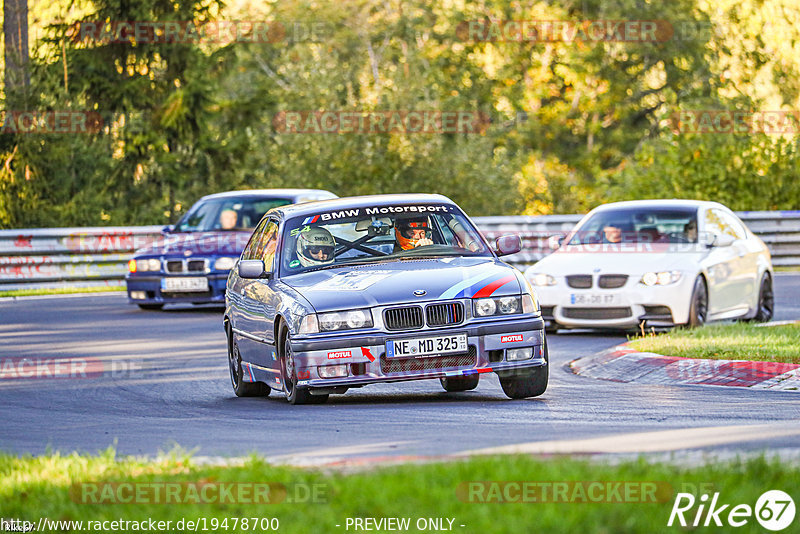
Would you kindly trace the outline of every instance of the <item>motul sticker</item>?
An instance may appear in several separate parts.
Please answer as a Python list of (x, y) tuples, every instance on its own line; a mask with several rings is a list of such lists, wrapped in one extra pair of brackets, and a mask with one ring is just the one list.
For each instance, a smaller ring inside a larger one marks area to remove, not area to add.
[(523, 335), (521, 334), (515, 334), (513, 335), (503, 335), (500, 339), (501, 343), (516, 342), (522, 342), (523, 340)]
[(348, 351), (341, 351), (329, 352), (327, 355), (328, 359), (333, 359), (348, 358), (352, 356), (351, 351), (347, 350)]

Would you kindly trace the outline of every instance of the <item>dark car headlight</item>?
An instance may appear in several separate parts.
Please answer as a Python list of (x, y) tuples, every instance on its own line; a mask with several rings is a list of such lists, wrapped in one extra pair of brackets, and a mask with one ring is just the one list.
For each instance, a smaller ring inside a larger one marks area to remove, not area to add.
[(220, 257), (216, 259), (213, 265), (214, 270), (226, 271), (232, 269), (238, 259), (237, 257)]
[(480, 317), (501, 316), (525, 313), (536, 313), (539, 309), (537, 300), (529, 292), (522, 295), (488, 298), (473, 299), (473, 309), (475, 317)]
[(128, 263), (128, 269), (130, 273), (141, 272), (146, 272), (161, 271), (161, 263), (159, 259), (155, 258), (151, 258), (149, 259), (131, 259)]
[(351, 329), (368, 328), (374, 325), (371, 311), (369, 308), (306, 315), (302, 320), (300, 326), (299, 333), (304, 334), (322, 332), (331, 332)]

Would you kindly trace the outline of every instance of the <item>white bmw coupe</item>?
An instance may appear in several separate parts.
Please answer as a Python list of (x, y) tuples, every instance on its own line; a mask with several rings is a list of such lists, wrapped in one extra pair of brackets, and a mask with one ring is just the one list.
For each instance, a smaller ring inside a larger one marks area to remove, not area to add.
[(555, 251), (525, 271), (525, 276), (536, 289), (549, 330), (564, 328), (636, 328), (641, 325), (659, 327), (679, 325), (699, 326), (708, 321), (727, 319), (744, 319), (765, 322), (772, 318), (774, 306), (771, 256), (763, 241), (751, 232), (731, 210), (716, 202), (681, 200), (648, 200), (613, 203), (599, 206), (586, 215), (567, 236), (560, 240)]

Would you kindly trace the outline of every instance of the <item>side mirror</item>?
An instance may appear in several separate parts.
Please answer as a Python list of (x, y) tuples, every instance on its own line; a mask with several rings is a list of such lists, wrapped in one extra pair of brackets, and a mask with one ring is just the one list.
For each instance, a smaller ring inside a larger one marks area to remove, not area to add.
[(521, 238), (517, 235), (505, 235), (497, 238), (496, 241), (497, 256), (503, 256), (517, 253), (521, 251), (522, 247)]
[(174, 225), (166, 225), (161, 229), (161, 233), (165, 235), (171, 233), (174, 229)]
[(736, 238), (728, 234), (723, 234), (721, 235), (715, 235), (711, 243), (711, 247), (724, 247), (731, 246), (736, 240)]
[(239, 275), (245, 279), (257, 279), (261, 278), (266, 274), (263, 260), (243, 260), (239, 262), (238, 267)]
[(551, 250), (556, 250), (561, 247), (567, 236), (559, 235), (553, 235), (547, 238), (547, 247)]

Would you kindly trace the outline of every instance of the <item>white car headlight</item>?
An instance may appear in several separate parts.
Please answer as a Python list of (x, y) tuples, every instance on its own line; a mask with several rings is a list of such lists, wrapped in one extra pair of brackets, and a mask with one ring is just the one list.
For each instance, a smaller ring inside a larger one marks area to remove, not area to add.
[(642, 276), (641, 283), (647, 286), (665, 285), (669, 285), (677, 282), (681, 279), (682, 275), (681, 271), (676, 271), (647, 272)]
[(556, 279), (552, 276), (548, 274), (542, 273), (537, 273), (530, 275), (529, 279), (533, 286), (551, 286), (556, 285)]
[(219, 257), (214, 263), (214, 270), (231, 270), (234, 266), (238, 258), (234, 257)]
[(367, 309), (357, 309), (343, 312), (333, 312), (317, 314), (320, 332), (362, 328), (373, 326), (373, 322), (371, 310)]

